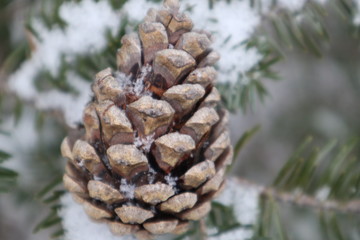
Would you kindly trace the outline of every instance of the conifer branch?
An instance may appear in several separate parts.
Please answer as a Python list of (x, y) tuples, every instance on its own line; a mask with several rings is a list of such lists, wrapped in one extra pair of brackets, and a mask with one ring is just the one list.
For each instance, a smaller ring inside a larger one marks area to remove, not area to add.
[(207, 227), (205, 219), (201, 219), (203, 220), (200, 220), (200, 228), (201, 240), (206, 240), (207, 238)]
[(347, 201), (327, 200), (321, 200), (313, 196), (308, 195), (303, 193), (289, 192), (281, 191), (273, 187), (266, 187), (241, 178), (236, 178), (239, 184), (245, 185), (253, 188), (260, 189), (260, 196), (269, 199), (273, 199), (283, 203), (288, 203), (302, 207), (305, 207), (319, 210), (332, 211), (341, 213), (360, 214), (360, 199), (351, 200)]

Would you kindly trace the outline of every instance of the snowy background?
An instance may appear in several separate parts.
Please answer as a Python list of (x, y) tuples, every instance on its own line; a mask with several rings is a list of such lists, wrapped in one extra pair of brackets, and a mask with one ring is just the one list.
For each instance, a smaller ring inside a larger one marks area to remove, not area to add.
[[(334, 138), (344, 141), (353, 135), (354, 130), (360, 130), (360, 125), (356, 118), (360, 115), (360, 109), (355, 107), (360, 99), (360, 73), (358, 68), (360, 61), (358, 43), (349, 36), (338, 22), (329, 16), (327, 23), (332, 31), (329, 45), (324, 46), (324, 56), (321, 60), (307, 53), (285, 50), (287, 60), (278, 63), (275, 67), (283, 80), (279, 82), (266, 82), (270, 95), (263, 104), (258, 102), (252, 112), (233, 114), (231, 118), (232, 139), (234, 143), (243, 132), (256, 125), (261, 123), (261, 130), (243, 151), (233, 170), (233, 174), (266, 185), (270, 184), (275, 174), (298, 144), (311, 132), (319, 142)], [(34, 27), (41, 37), (41, 42), (33, 38), (36, 48), (29, 58), (13, 73), (6, 78), (7, 87), (23, 100), (35, 105), (37, 109), (62, 111), (67, 124), (72, 127), (80, 120), (84, 104), (89, 100), (90, 90), (90, 83), (74, 72), (67, 73), (66, 78), (77, 94), (71, 94), (53, 89), (39, 92), (34, 86), (36, 75), (41, 70), (46, 69), (55, 76), (59, 74), (62, 58), (70, 65), (78, 55), (95, 54), (107, 46), (105, 34), (108, 30), (114, 34), (118, 31), (122, 17), (126, 15), (134, 25), (143, 18), (148, 8), (158, 5), (142, 0), (130, 0), (119, 10), (114, 10), (107, 1), (84, 0), (79, 3), (66, 2), (60, 8), (60, 15), (67, 23), (65, 30), (56, 27), (49, 30), (37, 18), (33, 20)], [(30, 193), (40, 190), (43, 182), (57, 169), (51, 169), (46, 162), (41, 162), (41, 169), (32, 169), (33, 159), (40, 158), (45, 149), (59, 147), (59, 141), (65, 134), (65, 127), (54, 119), (46, 119), (40, 135), (36, 127), (39, 112), (28, 106), (17, 124), (12, 117), (2, 116), (1, 129), (12, 134), (0, 136), (0, 149), (10, 152), (14, 157), (6, 164), (21, 174), (18, 184), (21, 190), (18, 196), (0, 195), (0, 239), (9, 240), (17, 239), (30, 240), (48, 239), (48, 232), (41, 232), (35, 235), (31, 233), (34, 226), (46, 213), (44, 206), (34, 200)], [(246, 49), (241, 43), (250, 38), (262, 20), (261, 14), (250, 7), (246, 1), (234, 1), (231, 5), (221, 2), (214, 9), (208, 10), (208, 1), (197, 1), (183, 0), (183, 5), (192, 9), (191, 16), (197, 28), (204, 28), (214, 34), (214, 48), (218, 50), (222, 56), (219, 65), (219, 81), (236, 83), (236, 77), (250, 69), (260, 61), (262, 57), (256, 48)], [(234, 182), (230, 182), (229, 187), (219, 201), (232, 205), (231, 199), (242, 199), (242, 204), (235, 205), (239, 220), (245, 224), (255, 223), (258, 210), (257, 201), (257, 191), (239, 187), (235, 189)], [(64, 225), (69, 231), (69, 239), (78, 240), (76, 227), (78, 223), (74, 221), (74, 214), (84, 220), (83, 225), (90, 232), (104, 226), (89, 227), (88, 223), (80, 208), (67, 196), (62, 199), (67, 206), (63, 209)], [(294, 218), (295, 213), (289, 210), (283, 217), (288, 218), (289, 227), (296, 225), (293, 231), (294, 236), (301, 236), (305, 239), (320, 239), (315, 226), (304, 216)], [(15, 42), (25, 37), (23, 25), (26, 17), (22, 9), (12, 20), (14, 27), (10, 34)], [(298, 11), (306, 1), (293, 1), (280, 0), (279, 5), (292, 11)], [(252, 232), (239, 230), (236, 240), (251, 238)], [(262, 14), (269, 11), (269, 1), (263, 1), (261, 8)], [(63, 167), (64, 159), (51, 159), (56, 166)], [(359, 14), (355, 16), (353, 22), (360, 25), (360, 2), (358, 2)], [(230, 239), (227, 235), (216, 239)], [(316, 0), (325, 5), (325, 0)], [(13, 1), (20, 4), (28, 1)], [(304, 227), (308, 236), (304, 238)], [(4, 86), (3, 77), (0, 86)]]

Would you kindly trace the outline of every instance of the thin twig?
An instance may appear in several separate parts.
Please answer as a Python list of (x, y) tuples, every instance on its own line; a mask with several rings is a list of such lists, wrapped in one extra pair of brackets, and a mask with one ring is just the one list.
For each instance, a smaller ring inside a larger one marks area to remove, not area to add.
[(201, 240), (207, 240), (207, 229), (205, 219), (201, 219), (200, 222), (200, 228)]
[(288, 192), (280, 191), (272, 187), (265, 187), (241, 178), (237, 178), (237, 180), (241, 184), (259, 189), (260, 189), (260, 196), (270, 199), (274, 199), (280, 202), (288, 203), (293, 204), (299, 206), (317, 209), (322, 210), (333, 211), (343, 213), (347, 213), (360, 214), (360, 199), (353, 200), (349, 201), (345, 201), (343, 202), (335, 200), (321, 200), (309, 195), (301, 193), (302, 194), (296, 193), (292, 193)]

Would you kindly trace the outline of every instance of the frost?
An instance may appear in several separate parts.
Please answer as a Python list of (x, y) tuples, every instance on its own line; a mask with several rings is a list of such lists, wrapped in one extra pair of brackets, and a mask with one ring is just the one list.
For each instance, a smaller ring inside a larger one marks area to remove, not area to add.
[(144, 88), (144, 84), (143, 79), (140, 78), (136, 80), (134, 84), (133, 90), (136, 96), (141, 96), (142, 91), (143, 93)]
[[(261, 22), (261, 14), (266, 14), (270, 13), (273, 0), (265, 0), (261, 1), (261, 12), (257, 11), (257, 7), (252, 9), (248, 1), (233, 1), (229, 3), (226, 1), (216, 2), (214, 8), (204, 11), (204, 9), (208, 9), (208, 5), (207, 1), (199, 1), (183, 0), (183, 6), (191, 8), (191, 17), (197, 29), (203, 29), (212, 33), (215, 40), (212, 48), (219, 52), (221, 57), (218, 63), (218, 72), (219, 70), (218, 81), (221, 83), (225, 82), (236, 83), (240, 76), (244, 76), (246, 72), (256, 66), (263, 57), (257, 48), (247, 48), (244, 44), (252, 35)], [(293, 12), (301, 9), (307, 0), (279, 0), (277, 3), (278, 7), (286, 9)], [(327, 0), (316, 0), (320, 3), (325, 3)], [(246, 78), (242, 84), (246, 84)], [(359, 22), (360, 24), (360, 15)]]
[(297, 11), (301, 9), (307, 1), (308, 0), (278, 0), (277, 3), (278, 5), (291, 11)]
[[(1, 150), (5, 151), (11, 154), (11, 161), (5, 161), (2, 165), (6, 167), (10, 168), (18, 172), (21, 178), (18, 179), (22, 182), (18, 186), (27, 187), (30, 183), (34, 182), (33, 178), (34, 170), (31, 166), (31, 162), (29, 158), (31, 158), (33, 149), (37, 146), (39, 138), (39, 134), (35, 127), (35, 121), (36, 117), (35, 112), (30, 110), (26, 108), (23, 114), (23, 116), (17, 124), (14, 117), (9, 118), (5, 118), (1, 125), (1, 129), (7, 132), (11, 132), (11, 135), (0, 134), (0, 140)], [(50, 138), (52, 137), (50, 132)]]
[[(78, 77), (67, 76), (67, 82), (76, 88), (80, 89), (78, 97), (58, 91), (38, 92), (35, 86), (35, 79), (41, 71), (49, 71), (52, 76), (57, 76), (63, 61), (69, 64), (79, 55), (93, 54), (93, 53), (101, 50), (107, 46), (106, 31), (110, 30), (114, 35), (119, 28), (120, 24), (118, 16), (107, 1), (84, 0), (80, 2), (64, 2), (59, 9), (59, 15), (68, 25), (63, 29), (55, 26), (50, 30), (38, 19), (33, 20), (33, 28), (38, 33), (40, 40), (35, 40), (36, 48), (32, 53), (32, 57), (22, 64), (18, 70), (9, 77), (9, 86), (12, 91), (25, 100), (34, 101), (39, 108), (44, 109), (60, 109), (65, 112), (67, 123), (72, 126), (77, 122), (81, 120), (81, 114), (84, 103), (84, 96), (88, 96), (89, 85), (84, 82), (78, 81)], [(81, 106), (80, 112), (77, 107)]]
[(149, 135), (143, 138), (140, 137), (136, 137), (134, 141), (134, 143), (137, 148), (141, 148), (145, 153), (148, 153), (150, 150), (153, 143), (155, 139), (154, 136), (155, 136), (155, 132), (154, 134)]
[(208, 8), (208, 3), (205, 1), (198, 1), (196, 2), (188, 0), (184, 2), (189, 6), (193, 6), (191, 16), (197, 29), (203, 29), (212, 33), (215, 40), (212, 48), (220, 52), (221, 58), (218, 63), (219, 70), (219, 74), (218, 78), (219, 82), (231, 82), (235, 83), (237, 81), (239, 74), (243, 74), (255, 65), (261, 60), (262, 56), (255, 48), (247, 49), (242, 43), (250, 37), (260, 22), (260, 16), (255, 9), (251, 8), (247, 1), (232, 1), (230, 4), (225, 1), (217, 2), (212, 10), (203, 11)]
[[(234, 1), (230, 4), (224, 1), (218, 2), (213, 9), (209, 9), (207, 1), (199, 1), (185, 0), (181, 2), (183, 9), (191, 8), (190, 14), (196, 29), (203, 29), (214, 34), (216, 40), (214, 44), (213, 48), (220, 52), (222, 57), (219, 62), (219, 82), (235, 82), (238, 78), (239, 73), (244, 73), (258, 63), (262, 56), (256, 49), (247, 49), (241, 43), (249, 38), (260, 22), (260, 16), (255, 9), (251, 8), (247, 1)], [(144, 17), (148, 9), (153, 8), (158, 8), (159, 5), (143, 0), (129, 0), (123, 7), (124, 12), (128, 13), (128, 16), (131, 21), (140, 22)], [(169, 48), (174, 47), (170, 45)]]
[[(160, 5), (153, 2), (144, 0), (127, 0), (122, 9), (124, 13), (128, 15), (129, 21), (134, 21), (132, 22), (138, 23), (143, 20), (143, 19), (146, 15), (147, 11), (151, 8), (158, 8), (159, 6)], [(130, 30), (133, 31), (133, 29)]]
[[(88, 217), (83, 208), (80, 204), (76, 203), (72, 198), (70, 194), (65, 194), (61, 199), (62, 207), (59, 212), (59, 215), (62, 219), (62, 224), (65, 230), (66, 228), (64, 240), (138, 240), (134, 237), (129, 235), (125, 236), (117, 236), (112, 234), (107, 224), (103, 222), (97, 222), (93, 221)], [(155, 239), (162, 240), (169, 240), (173, 239), (173, 236), (165, 235)]]
[(127, 75), (119, 71), (115, 72), (115, 78), (119, 83), (121, 87), (125, 92), (133, 94), (139, 97), (143, 96), (151, 94), (150, 93), (146, 91), (144, 91), (145, 86), (144, 81), (147, 75), (151, 74), (152, 68), (150, 65), (144, 65), (140, 70), (139, 77), (138, 75), (136, 80), (132, 80), (132, 75)]
[(124, 194), (126, 198), (131, 199), (135, 198), (134, 197), (134, 194), (136, 186), (132, 184), (127, 183), (126, 179), (121, 179), (120, 192)]
[[(112, 235), (109, 229), (105, 223), (94, 222), (90, 220), (81, 206), (73, 200), (70, 194), (66, 194), (61, 199), (62, 208), (59, 213), (63, 220), (62, 223), (65, 230), (65, 240), (97, 240), (101, 239), (112, 240), (135, 240), (135, 238), (128, 236), (123, 236), (121, 237)], [(229, 206), (234, 206), (235, 215), (240, 223), (244, 225), (255, 223), (259, 209), (258, 203), (259, 199), (259, 189), (243, 185), (235, 179), (229, 179), (225, 190), (222, 194), (216, 201)], [(208, 240), (241, 240), (250, 239), (253, 235), (253, 229), (249, 228), (237, 228), (237, 229), (227, 232), (215, 237), (209, 237)], [(169, 240), (175, 237), (167, 235), (156, 239), (163, 240)], [(213, 228), (207, 233), (212, 234), (217, 234), (217, 229)], [(170, 181), (168, 182), (177, 181), (169, 175), (165, 177)]]
[(152, 69), (152, 67), (151, 66), (147, 64), (141, 68), (141, 71), (139, 76), (136, 80), (133, 87), (133, 91), (136, 96), (141, 96), (144, 91), (144, 81), (145, 77), (149, 75), (151, 73)]
[(177, 191), (177, 182), (178, 178), (176, 177), (172, 177), (171, 174), (169, 174), (164, 177), (164, 178), (167, 184), (171, 186)]
[(354, 24), (359, 26), (360, 24), (360, 0), (355, 0), (356, 7), (356, 11), (354, 15), (355, 15), (354, 18), (353, 23), (354, 21)]
[(354, 21), (353, 21), (355, 25), (360, 25), (360, 8), (359, 6), (359, 11), (358, 9), (359, 13), (356, 14), (354, 18)]
[(329, 0), (314, 0), (318, 3), (323, 5)]
[(111, 240), (136, 240), (136, 238), (129, 236), (123, 236), (121, 237), (113, 235), (110, 231), (106, 223), (94, 222), (87, 216), (81, 205), (80, 205), (73, 200), (70, 194), (65, 194), (61, 199), (62, 208), (59, 212), (60, 217), (63, 219), (62, 223), (65, 230), (65, 240), (98, 240), (102, 239)]
[(317, 190), (317, 191), (315, 195), (316, 199), (320, 200), (321, 201), (325, 201), (329, 196), (331, 189), (329, 186), (325, 186)]
[[(276, 2), (276, 6), (278, 10), (280, 8), (285, 9), (291, 12), (297, 12), (301, 10), (308, 1), (306, 0), (277, 0)], [(265, 13), (263, 14), (268, 14), (268, 13), (272, 14), (271, 12), (271, 8), (274, 2), (273, 0), (262, 0), (261, 3), (261, 12)], [(315, 2), (319, 4), (323, 5), (329, 0), (314, 0), (311, 2)]]
[(101, 177), (94, 175), (93, 179), (96, 181), (102, 181), (103, 180), (102, 177)]
[(115, 79), (116, 79), (120, 86), (120, 87), (126, 91), (131, 91), (128, 89), (131, 89), (133, 85), (132, 81), (131, 80), (131, 75), (126, 75), (125, 73), (118, 71), (117, 70), (114, 74)]
[(149, 167), (148, 174), (147, 173), (148, 179), (149, 184), (153, 184), (155, 180), (156, 172), (153, 168)]
[(235, 215), (240, 223), (244, 225), (250, 225), (255, 223), (256, 221), (259, 209), (258, 202), (261, 189), (257, 188), (253, 186), (248, 186), (239, 182), (234, 178), (230, 178), (227, 182), (226, 188), (219, 198), (215, 200), (227, 206), (234, 206)]
[[(253, 225), (256, 223), (259, 211), (259, 198), (261, 189), (253, 186), (249, 186), (240, 182), (234, 178), (228, 179), (226, 187), (224, 191), (215, 201), (227, 206), (233, 206), (234, 210), (234, 214), (241, 225)], [(227, 232), (215, 237), (210, 237), (209, 240), (241, 240), (250, 239), (253, 235), (253, 229), (245, 228), (240, 227), (231, 231)], [(214, 228), (210, 230), (214, 233)]]
[(84, 159), (82, 159), (78, 162), (78, 166), (82, 168), (84, 168)]
[(85, 81), (74, 73), (70, 72), (67, 74), (67, 78), (71, 80), (70, 84), (73, 88), (78, 94), (74, 95), (56, 90), (51, 90), (47, 92), (42, 93), (38, 93), (35, 99), (35, 104), (38, 109), (45, 110), (55, 110), (60, 109), (64, 113), (64, 117), (66, 121), (70, 126), (74, 126), (76, 123), (81, 121), (82, 117), (82, 113), (85, 105), (90, 99), (91, 94), (90, 83)]

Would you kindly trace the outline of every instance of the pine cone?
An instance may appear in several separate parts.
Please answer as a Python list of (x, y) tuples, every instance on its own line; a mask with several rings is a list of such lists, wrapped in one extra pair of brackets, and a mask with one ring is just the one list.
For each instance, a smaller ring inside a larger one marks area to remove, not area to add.
[(85, 108), (83, 117), (84, 129), (79, 133), (70, 135), (64, 139), (61, 147), (62, 155), (68, 160), (63, 180), (66, 188), (73, 196), (75, 200), (83, 205), (86, 212), (92, 219), (107, 222), (112, 232), (117, 235), (134, 234), (140, 239), (150, 239), (153, 235), (169, 233), (180, 234), (186, 232), (190, 222), (203, 218), (211, 209), (211, 200), (224, 188), (224, 174), (226, 166), (232, 162), (232, 149), (227, 128), (228, 113), (218, 106), (221, 97), (214, 86), (216, 72), (213, 66), (220, 56), (210, 49), (210, 35), (200, 31), (192, 31), (193, 23), (186, 14), (179, 12), (179, 3), (175, 0), (167, 0), (159, 11), (151, 9), (143, 22), (139, 26), (138, 34), (125, 35), (121, 40), (122, 46), (117, 53), (118, 72), (114, 72), (109, 68), (98, 73), (92, 86), (94, 98)]

